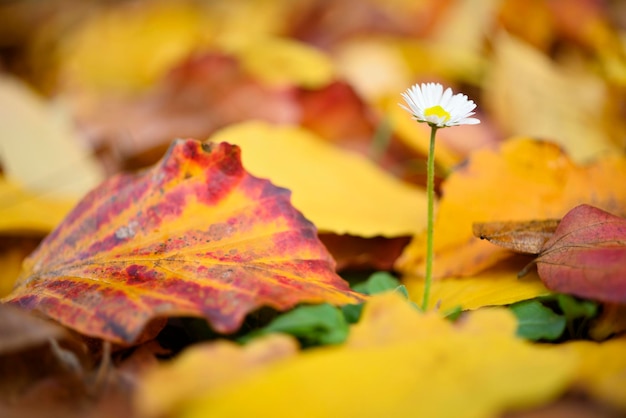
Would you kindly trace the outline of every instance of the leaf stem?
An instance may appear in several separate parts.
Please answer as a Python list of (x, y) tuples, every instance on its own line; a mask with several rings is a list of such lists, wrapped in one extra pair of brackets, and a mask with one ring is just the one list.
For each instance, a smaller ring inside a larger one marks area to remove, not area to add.
[(434, 154), (435, 148), (435, 140), (436, 132), (438, 128), (434, 125), (430, 125), (431, 127), (430, 144), (427, 165), (427, 199), (428, 203), (427, 218), (427, 241), (424, 291), (422, 305), (422, 310), (426, 311), (428, 307), (428, 302), (432, 280), (433, 248), (434, 222), (434, 173), (435, 167), (434, 162), (435, 158)]

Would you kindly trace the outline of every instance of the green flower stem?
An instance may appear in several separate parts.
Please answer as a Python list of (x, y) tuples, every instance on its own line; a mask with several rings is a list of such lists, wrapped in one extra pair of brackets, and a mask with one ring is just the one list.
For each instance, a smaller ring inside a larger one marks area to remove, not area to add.
[(426, 311), (428, 307), (428, 302), (432, 280), (433, 248), (434, 222), (434, 183), (435, 157), (434, 153), (435, 149), (435, 140), (436, 132), (438, 128), (434, 125), (430, 125), (431, 127), (430, 144), (427, 165), (427, 199), (428, 203), (427, 218), (427, 238), (426, 261), (425, 278), (424, 291), (422, 305), (422, 310)]

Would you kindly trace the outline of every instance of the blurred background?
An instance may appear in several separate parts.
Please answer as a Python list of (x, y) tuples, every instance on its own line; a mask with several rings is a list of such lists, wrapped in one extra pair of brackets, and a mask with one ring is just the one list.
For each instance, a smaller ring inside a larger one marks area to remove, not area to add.
[[(427, 131), (398, 111), (399, 94), (415, 82), (437, 81), (464, 93), (479, 104), (480, 127), (443, 131), (437, 162), (442, 176), (473, 149), (490, 146), (510, 136), (527, 135), (558, 142), (577, 160), (584, 161), (599, 153), (623, 148), (626, 74), (625, 44), (626, 4), (618, 0), (299, 0), (128, 1), (6, 0), (0, 3), (0, 68), (2, 79), (0, 129), (0, 160), (4, 174), (49, 191), (50, 185), (41, 179), (50, 176), (69, 182), (61, 176), (62, 166), (82, 157), (67, 149), (60, 153), (44, 155), (45, 164), (26, 164), (37, 150), (27, 147), (25, 159), (17, 149), (28, 143), (53, 153), (60, 145), (46, 145), (48, 128), (35, 131), (35, 116), (55, 125), (56, 134), (96, 159), (101, 175), (143, 167), (157, 160), (174, 137), (205, 138), (224, 126), (252, 119), (303, 126), (335, 144), (368, 154), (397, 176), (421, 183)], [(38, 171), (24, 179), (23, 171)]]
[(437, 177), (440, 181), (475, 149), (493, 147), (510, 137), (527, 136), (558, 143), (578, 164), (590, 161), (600, 154), (623, 152), (626, 136), (626, 2), (619, 0), (236, 0), (133, 1), (2, 0), (0, 10), (0, 232), (12, 236), (46, 234), (85, 192), (116, 171), (141, 169), (159, 160), (174, 138), (191, 137), (204, 140), (225, 127), (252, 120), (307, 129), (337, 147), (362, 154), (398, 178), (417, 185), (424, 185), (429, 128), (413, 121), (398, 105), (401, 93), (414, 83), (436, 81), (476, 100), (481, 124), (440, 131), (437, 148)]

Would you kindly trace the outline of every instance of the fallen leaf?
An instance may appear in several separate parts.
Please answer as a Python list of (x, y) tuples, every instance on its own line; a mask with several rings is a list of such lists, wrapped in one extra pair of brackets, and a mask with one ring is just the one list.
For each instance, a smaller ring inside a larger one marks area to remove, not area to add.
[[(477, 222), (524, 221), (530, 219), (555, 219), (563, 217), (572, 207), (584, 203), (590, 204), (619, 214), (626, 213), (626, 189), (619, 186), (626, 180), (626, 157), (620, 153), (609, 154), (586, 165), (576, 165), (554, 144), (523, 138), (516, 138), (504, 142), (499, 151), (481, 150), (472, 153), (467, 164), (460, 167), (451, 174), (442, 185), (442, 194), (435, 220), (434, 235), (434, 258), (433, 277), (448, 277), (471, 276), (503, 259), (511, 256), (512, 252), (473, 237), (472, 225)], [(412, 240), (396, 263), (396, 269), (413, 276), (423, 275), (426, 249), (426, 233), (421, 233)]]
[(251, 119), (280, 124), (292, 124), (298, 121), (299, 113), (295, 88), (265, 86), (244, 69), (240, 60), (234, 55), (214, 51), (195, 55), (179, 62), (151, 88), (140, 94), (121, 98), (114, 95), (103, 95), (92, 97), (85, 95), (71, 96), (75, 114), (84, 135), (97, 147), (107, 147), (130, 168), (147, 166), (155, 163), (166, 150), (172, 138), (188, 137), (205, 138), (218, 129), (233, 123)]
[(0, 413), (4, 416), (16, 416), (4, 410), (5, 405), (11, 407), (20, 402), (24, 394), (36, 387), (45, 379), (72, 376), (76, 378), (80, 376), (89, 363), (84, 345), (79, 341), (71, 336), (67, 330), (59, 325), (37, 316), (30, 312), (5, 304), (0, 304)]
[(313, 0), (298, 4), (305, 5), (300, 13), (299, 19), (288, 22), (289, 32), (294, 37), (325, 48), (330, 48), (344, 40), (364, 34), (372, 33), (416, 37), (422, 37), (428, 35), (433, 28), (454, 2), (448, 0), (415, 2), (411, 0), (401, 0), (392, 2), (377, 0), (346, 0), (339, 2), (327, 3), (322, 0)]
[(147, 87), (165, 73), (169, 68), (196, 48), (208, 45), (215, 28), (208, 16), (201, 8), (188, 1), (173, 3), (166, 0), (139, 4), (124, 4), (94, 13), (88, 19), (84, 19), (65, 33), (57, 54), (62, 82), (66, 88), (83, 88), (102, 91), (136, 91)]
[(26, 237), (8, 236), (0, 237), (0, 298), (9, 294), (13, 288), (16, 281), (20, 274), (23, 260), (35, 249), (43, 237), (35, 236)]
[(0, 304), (0, 355), (5, 355), (27, 350), (42, 345), (47, 345), (50, 339), (61, 339), (68, 336), (67, 331), (58, 325), (36, 316), (31, 313), (15, 307), (5, 304)]
[(510, 409), (518, 410), (539, 405), (558, 397), (570, 382), (575, 371), (575, 356), (535, 346), (514, 337), (515, 319), (509, 312), (497, 309), (472, 314), (462, 323), (454, 324), (432, 313), (421, 314), (396, 293), (388, 293), (373, 297), (365, 307), (361, 322), (353, 328), (350, 338), (344, 346), (308, 350), (300, 355), (272, 365), (263, 372), (228, 387), (215, 388), (181, 406), (179, 416), (187, 417), (214, 416), (231, 416), (284, 417), (293, 416), (295, 407), (310, 417), (345, 416), (373, 417), (388, 416), (419, 416), (438, 417), (461, 416), (474, 418), (496, 416)]
[[(0, 106), (3, 110), (0, 114), (0, 164), (4, 178), (0, 187), (0, 211), (17, 203), (23, 204), (35, 208), (37, 203), (25, 202), (23, 198), (10, 195), (11, 185), (16, 185), (32, 198), (43, 201), (68, 200), (73, 204), (85, 193), (98, 184), (103, 178), (103, 171), (87, 147), (85, 147), (72, 124), (69, 109), (45, 101), (20, 80), (1, 75), (0, 80)], [(46, 223), (45, 216), (32, 217), (32, 222)], [(0, 216), (2, 225), (6, 222), (5, 216)]]
[(623, 262), (626, 257), (626, 219), (614, 215), (589, 205), (580, 205), (568, 212), (562, 220), (554, 235), (544, 245), (536, 261), (539, 275), (548, 288), (554, 291), (607, 302), (626, 303), (626, 269)]
[[(4, 417), (35, 417), (92, 418), (125, 417), (133, 416), (132, 401), (132, 396), (134, 384), (114, 371), (105, 376), (99, 386), (94, 384), (95, 376), (80, 376), (64, 374), (57, 372), (41, 376), (38, 380), (5, 403), (0, 403), (0, 414)], [(26, 359), (33, 365), (41, 367), (39, 358)]]
[(348, 83), (340, 81), (334, 81), (324, 86), (316, 89), (298, 89), (297, 98), (300, 108), (299, 125), (315, 133), (321, 137), (345, 148), (367, 153), (371, 147), (371, 142), (378, 122), (372, 109), (363, 100)]
[(311, 220), (322, 233), (329, 232), (367, 237), (381, 236), (394, 237), (412, 235), (425, 229), (426, 198), (424, 190), (398, 180), (382, 170), (360, 155), (337, 148), (304, 129), (296, 127), (281, 127), (259, 122), (248, 122), (226, 128), (209, 139), (214, 142), (224, 141), (236, 144), (242, 148), (244, 166), (255, 176), (272, 179), (277, 185), (290, 189), (293, 194), (292, 200), (295, 207)]
[(617, 110), (609, 116), (609, 110), (614, 108), (608, 86), (598, 77), (590, 73), (574, 73), (566, 71), (552, 62), (539, 51), (519, 40), (505, 33), (501, 33), (495, 38), (494, 45), (495, 61), (484, 84), (484, 94), (485, 106), (491, 113), (506, 136), (524, 135), (554, 141), (563, 147), (576, 162), (584, 162), (603, 153), (619, 151), (623, 126)]
[(569, 342), (559, 348), (565, 351), (572, 350), (577, 353), (579, 357), (576, 381), (576, 387), (581, 388), (595, 399), (620, 409), (622, 412), (626, 411), (626, 399), (624, 395), (624, 388), (626, 384), (626, 358), (623, 354), (626, 349), (626, 338), (621, 337), (598, 343), (586, 341), (579, 341)]
[(336, 262), (336, 271), (349, 270), (392, 270), (394, 263), (410, 240), (409, 236), (393, 238), (378, 237), (366, 238), (349, 235), (340, 235), (328, 233), (320, 233), (319, 238), (331, 254)]
[(56, 227), (70, 211), (78, 200), (74, 198), (49, 197), (44, 193), (39, 193), (28, 190), (24, 186), (0, 176), (0, 232), (4, 234), (33, 234), (42, 236), (48, 233)]
[(519, 253), (528, 254), (539, 254), (546, 241), (552, 237), (558, 225), (560, 220), (556, 219), (540, 220), (516, 222), (499, 222), (473, 223), (473, 232), (474, 236), (488, 241), (501, 247), (506, 248)]
[(591, 324), (589, 333), (591, 338), (596, 341), (602, 341), (614, 335), (621, 334), (626, 330), (626, 304), (604, 303), (602, 309), (600, 316)]
[[(524, 256), (515, 256), (470, 277), (451, 277), (432, 281), (429, 300), (429, 310), (438, 307), (440, 311), (446, 312), (460, 306), (464, 310), (474, 310), (486, 306), (495, 306), (506, 305), (550, 294), (539, 278), (534, 269), (522, 278), (518, 278), (518, 272), (532, 260)], [(414, 301), (419, 304), (424, 291), (424, 278), (406, 275), (402, 279)]]
[(318, 239), (315, 227), (290, 205), (290, 191), (273, 186), (269, 181), (250, 176), (241, 166), (238, 148), (228, 144), (205, 144), (192, 140), (176, 140), (160, 164), (136, 175), (119, 175), (111, 178), (87, 195), (56, 230), (51, 233), (25, 262), (23, 272), (14, 291), (4, 300), (28, 309), (35, 309), (84, 334), (126, 344), (134, 342), (147, 322), (158, 317), (191, 315), (205, 317), (217, 332), (227, 333), (237, 330), (247, 313), (264, 305), (283, 310), (303, 302), (355, 303), (362, 300), (334, 271), (334, 262)]
[(308, 45), (289, 38), (269, 37), (250, 39), (231, 50), (227, 48), (227, 52), (235, 52), (240, 59), (244, 68), (264, 84), (275, 86), (298, 86), (308, 88), (319, 88), (329, 83), (334, 77), (334, 69), (330, 58), (323, 52)]
[(180, 408), (180, 404), (217, 388), (230, 385), (261, 372), (271, 365), (296, 355), (298, 351), (298, 343), (294, 338), (281, 334), (272, 334), (255, 340), (244, 346), (228, 341), (219, 341), (195, 345), (185, 350), (173, 361), (151, 370), (141, 377), (136, 394), (134, 404), (141, 417), (159, 417), (171, 414)]

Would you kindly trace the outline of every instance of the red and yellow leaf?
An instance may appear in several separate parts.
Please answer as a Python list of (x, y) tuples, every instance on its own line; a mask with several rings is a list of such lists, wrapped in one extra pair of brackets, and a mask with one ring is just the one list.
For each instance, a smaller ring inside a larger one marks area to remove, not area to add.
[(6, 300), (29, 309), (36, 309), (81, 333), (127, 344), (136, 339), (148, 321), (156, 317), (191, 315), (206, 317), (216, 331), (226, 333), (236, 331), (248, 312), (266, 305), (282, 311), (302, 302), (354, 303), (361, 300), (334, 271), (334, 261), (320, 242), (315, 227), (290, 205), (290, 192), (248, 174), (241, 165), (239, 148), (226, 143), (208, 145), (192, 140), (176, 140), (162, 161), (151, 169), (135, 175), (118, 175), (108, 180), (85, 197), (63, 222), (26, 261), (17, 286)]
[(614, 215), (589, 205), (580, 205), (569, 212), (562, 220), (552, 238), (545, 243), (537, 261), (539, 275), (548, 288), (558, 292), (573, 294), (580, 297), (595, 299), (608, 302), (626, 303), (626, 266), (623, 262), (626, 258), (626, 219)]

